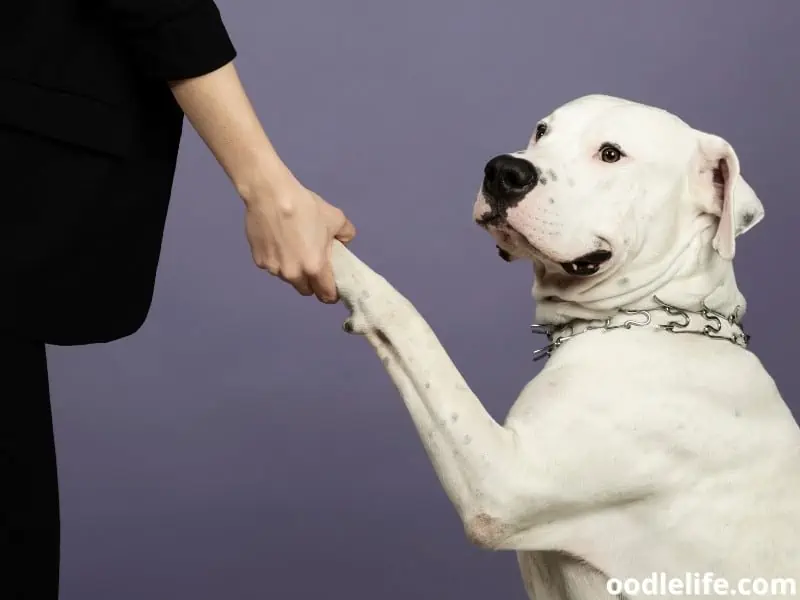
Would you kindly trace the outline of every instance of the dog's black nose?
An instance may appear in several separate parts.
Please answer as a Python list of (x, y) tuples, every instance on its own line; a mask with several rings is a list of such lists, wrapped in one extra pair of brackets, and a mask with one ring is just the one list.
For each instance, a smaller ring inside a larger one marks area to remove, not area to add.
[(538, 184), (538, 172), (534, 165), (527, 160), (504, 154), (495, 157), (488, 162), (484, 169), (483, 191), (489, 203), (507, 204), (520, 199)]

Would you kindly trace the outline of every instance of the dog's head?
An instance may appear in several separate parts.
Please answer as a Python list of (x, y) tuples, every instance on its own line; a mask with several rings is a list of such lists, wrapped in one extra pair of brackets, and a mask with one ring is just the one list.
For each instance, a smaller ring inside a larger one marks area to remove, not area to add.
[(735, 252), (735, 238), (757, 224), (765, 214), (760, 201), (740, 175), (739, 161), (731, 145), (722, 138), (693, 129), (677, 117), (665, 111), (618, 98), (593, 94), (570, 102), (538, 122), (526, 149), (497, 156), (485, 164), (484, 177), (473, 211), (474, 220), (492, 235), (503, 259), (529, 258), (535, 263), (538, 287), (569, 301), (570, 290), (580, 295), (611, 279), (627, 281), (631, 286), (643, 286), (682, 251), (703, 233), (719, 259), (730, 262)]

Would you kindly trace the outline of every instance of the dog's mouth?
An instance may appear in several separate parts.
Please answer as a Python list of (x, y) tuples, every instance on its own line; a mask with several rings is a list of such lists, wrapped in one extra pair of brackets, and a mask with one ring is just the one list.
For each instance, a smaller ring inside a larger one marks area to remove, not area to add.
[(610, 260), (612, 256), (612, 252), (605, 250), (598, 250), (579, 257), (570, 262), (559, 263), (563, 270), (569, 275), (584, 277), (596, 274), (600, 269), (602, 265)]
[[(501, 245), (496, 246), (501, 259), (510, 262), (513, 254), (506, 248), (511, 247), (528, 250), (522, 254), (548, 259), (546, 255), (536, 248), (522, 235), (509, 225), (504, 215), (489, 211), (476, 220), (477, 224), (490, 232)], [(601, 249), (590, 252), (570, 261), (557, 263), (567, 275), (578, 277), (587, 277), (597, 274), (603, 265), (607, 263), (612, 257), (612, 251)]]

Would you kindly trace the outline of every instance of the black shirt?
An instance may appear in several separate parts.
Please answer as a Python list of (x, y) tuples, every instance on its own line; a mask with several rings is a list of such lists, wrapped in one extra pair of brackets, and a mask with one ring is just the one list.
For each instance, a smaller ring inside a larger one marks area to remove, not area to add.
[(72, 344), (107, 341), (128, 335), (140, 327), (149, 309), (184, 118), (166, 83), (206, 74), (230, 62), (237, 55), (213, 0), (28, 0), (7, 2), (0, 9), (0, 327), (49, 343)]

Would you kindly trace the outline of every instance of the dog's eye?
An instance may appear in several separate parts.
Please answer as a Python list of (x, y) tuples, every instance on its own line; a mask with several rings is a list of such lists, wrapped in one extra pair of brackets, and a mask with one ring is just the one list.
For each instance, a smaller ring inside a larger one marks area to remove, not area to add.
[(535, 132), (535, 141), (539, 141), (547, 132), (547, 126), (545, 123), (541, 123), (537, 125)]
[(614, 163), (620, 160), (625, 155), (620, 148), (613, 144), (607, 143), (601, 146), (599, 152), (601, 160), (607, 163)]

